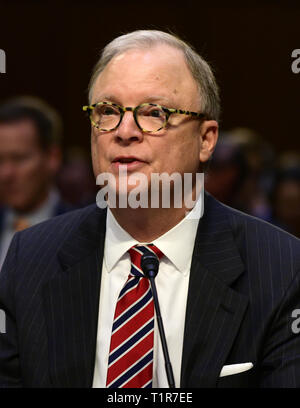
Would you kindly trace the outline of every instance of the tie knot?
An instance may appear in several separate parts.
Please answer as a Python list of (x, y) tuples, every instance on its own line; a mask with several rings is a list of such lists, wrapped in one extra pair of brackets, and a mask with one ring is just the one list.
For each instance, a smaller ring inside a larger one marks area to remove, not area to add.
[(21, 231), (30, 227), (30, 225), (28, 221), (25, 217), (18, 217), (14, 220), (13, 227), (14, 231), (17, 232)]
[(144, 254), (148, 255), (153, 253), (158, 257), (159, 261), (164, 255), (154, 244), (139, 245), (139, 244), (130, 248), (128, 252), (129, 252), (131, 259), (131, 274), (136, 276), (143, 277), (144, 275), (141, 266), (141, 259)]

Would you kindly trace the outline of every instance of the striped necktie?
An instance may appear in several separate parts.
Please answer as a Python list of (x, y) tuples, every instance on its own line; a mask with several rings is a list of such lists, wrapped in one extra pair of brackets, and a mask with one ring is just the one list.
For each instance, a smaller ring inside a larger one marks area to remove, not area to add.
[(154, 319), (154, 303), (149, 279), (145, 277), (141, 269), (141, 259), (143, 254), (155, 253), (159, 259), (163, 256), (162, 252), (152, 244), (145, 245), (137, 245), (129, 249), (129, 253), (131, 258), (131, 270), (128, 278), (118, 297), (113, 323), (108, 363), (107, 380), (106, 384), (107, 388), (152, 388), (153, 366)]

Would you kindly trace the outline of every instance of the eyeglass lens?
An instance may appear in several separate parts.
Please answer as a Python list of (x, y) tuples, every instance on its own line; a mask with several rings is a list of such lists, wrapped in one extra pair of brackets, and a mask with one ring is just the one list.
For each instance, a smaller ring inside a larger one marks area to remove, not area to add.
[[(150, 104), (142, 104), (136, 111), (136, 119), (141, 129), (145, 130), (150, 132), (157, 131), (162, 128), (165, 124), (167, 120), (167, 115), (161, 107)], [(111, 130), (117, 127), (123, 114), (122, 110), (116, 106), (103, 104), (99, 104), (91, 111), (91, 118), (99, 130)]]

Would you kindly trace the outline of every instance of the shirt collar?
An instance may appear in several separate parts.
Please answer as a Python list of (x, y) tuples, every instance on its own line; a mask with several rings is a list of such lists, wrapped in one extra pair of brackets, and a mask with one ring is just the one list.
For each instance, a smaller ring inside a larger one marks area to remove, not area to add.
[[(193, 209), (178, 224), (161, 236), (151, 242), (157, 246), (174, 265), (178, 270), (184, 274), (188, 272), (190, 266), (199, 220), (202, 216), (204, 207), (203, 199), (204, 195), (202, 191)], [(108, 207), (107, 216), (106, 235), (104, 255), (107, 271), (110, 272), (115, 265), (128, 250), (133, 246), (140, 243), (135, 239), (121, 227)]]
[(130, 248), (138, 243), (134, 238), (121, 227), (113, 215), (110, 209), (108, 208), (107, 214), (106, 229), (106, 233), (104, 255), (107, 271), (110, 272), (115, 265), (119, 260)]
[(59, 194), (57, 190), (51, 189), (46, 200), (42, 205), (35, 210), (21, 215), (13, 209), (8, 208), (5, 214), (5, 224), (10, 227), (12, 227), (14, 220), (21, 217), (27, 220), (30, 225), (34, 225), (38, 223), (42, 222), (48, 219), (53, 216), (53, 212), (55, 207), (59, 201)]

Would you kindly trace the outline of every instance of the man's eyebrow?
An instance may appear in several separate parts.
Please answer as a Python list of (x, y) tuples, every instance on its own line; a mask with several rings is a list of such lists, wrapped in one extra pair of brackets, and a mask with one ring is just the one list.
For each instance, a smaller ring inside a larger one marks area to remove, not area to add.
[[(158, 95), (156, 96), (150, 96), (144, 97), (140, 100), (139, 104), (146, 103), (150, 103), (165, 104), (169, 106), (170, 107), (174, 107), (174, 102), (169, 98), (164, 96)], [(121, 106), (123, 106), (121, 102), (115, 96), (106, 94), (108, 95), (100, 95), (102, 96), (96, 98), (95, 102), (92, 103), (95, 104), (100, 102), (107, 101), (115, 103)]]
[(173, 108), (175, 107), (175, 102), (170, 98), (162, 96), (154, 96), (146, 98), (145, 102), (154, 103), (156, 103), (162, 105), (166, 107)]
[(99, 97), (97, 97), (93, 103), (94, 104), (96, 104), (100, 102), (107, 101), (115, 103), (119, 105), (121, 105), (117, 98), (111, 95), (102, 95)]
[(170, 102), (170, 98), (163, 96), (150, 96), (146, 98), (148, 99), (147, 100), (150, 102), (156, 101), (160, 101), (161, 99), (161, 101)]

